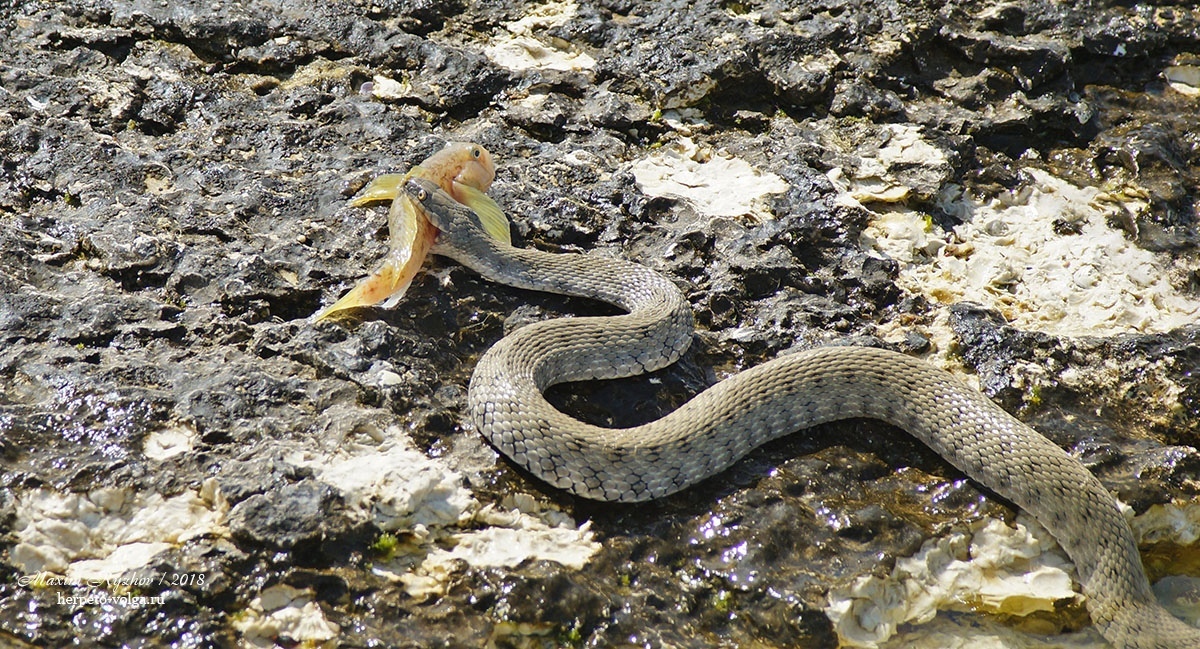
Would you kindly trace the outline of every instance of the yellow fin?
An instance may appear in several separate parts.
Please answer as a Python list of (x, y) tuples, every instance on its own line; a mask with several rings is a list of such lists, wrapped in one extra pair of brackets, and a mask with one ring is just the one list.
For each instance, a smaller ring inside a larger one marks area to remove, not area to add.
[[(382, 276), (378, 273), (362, 280), (350, 291), (336, 302), (317, 314), (316, 320), (320, 321), (336, 315), (341, 315), (345, 310), (371, 306), (379, 302), (380, 287), (391, 283), (390, 272)], [(407, 285), (402, 288), (407, 290)]]
[(492, 199), (483, 192), (474, 187), (460, 183), (455, 183), (455, 191), (463, 198), (462, 202), (476, 213), (484, 230), (495, 239), (511, 246), (510, 225), (500, 206)]
[(394, 306), (404, 295), (424, 260), (424, 253), (418, 258), (397, 258), (390, 254), (384, 264), (368, 277), (361, 280), (345, 295), (332, 305), (323, 310), (316, 318), (318, 322), (346, 310), (376, 305), (383, 301), (385, 307)]
[(389, 201), (394, 200), (399, 194), (401, 185), (407, 178), (409, 174), (382, 174), (373, 179), (349, 204), (356, 207), (360, 207), (374, 202)]
[[(405, 244), (392, 247), (381, 265), (368, 277), (361, 280), (345, 295), (335, 303), (321, 312), (316, 319), (323, 320), (344, 310), (380, 304), (386, 308), (391, 308), (398, 303), (422, 267), (436, 238), (437, 230), (425, 219), (412, 218)], [(411, 204), (411, 199), (402, 195), (399, 200), (393, 203), (393, 211), (397, 210), (397, 204)]]

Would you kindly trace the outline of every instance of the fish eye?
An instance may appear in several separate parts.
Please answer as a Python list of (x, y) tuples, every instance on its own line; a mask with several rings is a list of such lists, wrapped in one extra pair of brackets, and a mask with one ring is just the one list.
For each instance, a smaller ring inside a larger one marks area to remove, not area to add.
[(472, 153), (473, 157), (477, 159), (481, 157), (482, 153), (481, 149), (477, 147), (476, 147), (472, 149)]

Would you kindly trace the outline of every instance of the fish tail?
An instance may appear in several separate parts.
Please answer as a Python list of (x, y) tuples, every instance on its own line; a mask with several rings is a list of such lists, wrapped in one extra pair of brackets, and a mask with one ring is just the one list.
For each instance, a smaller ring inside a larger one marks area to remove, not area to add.
[(383, 264), (373, 273), (359, 282), (351, 291), (317, 315), (318, 322), (345, 310), (376, 305), (385, 301), (385, 307), (394, 306), (403, 296), (420, 270), (439, 231), (423, 219), (411, 246), (393, 250), (387, 255)]
[(350, 309), (373, 306), (385, 300), (398, 299), (404, 295), (416, 274), (417, 269), (407, 272), (404, 264), (390, 258), (371, 275), (362, 280), (336, 302), (321, 312), (316, 319), (320, 321)]

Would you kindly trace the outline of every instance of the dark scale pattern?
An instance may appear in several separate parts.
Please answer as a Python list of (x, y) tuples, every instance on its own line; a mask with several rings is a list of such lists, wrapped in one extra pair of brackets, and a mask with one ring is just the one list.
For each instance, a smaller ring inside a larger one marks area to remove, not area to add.
[(723, 380), (661, 420), (630, 429), (607, 429), (586, 424), (560, 413), (541, 394), (553, 383), (590, 378), (614, 378), (646, 372), (673, 363), (689, 345), (693, 323), (687, 302), (670, 280), (632, 262), (580, 255), (558, 255), (503, 246), (484, 235), (472, 214), (427, 183), (408, 187), (442, 231), (436, 251), (460, 261), (489, 279), (519, 287), (604, 300), (628, 311), (627, 316), (555, 319), (519, 329), (496, 344), (481, 359), (470, 381), (469, 402), (477, 428), (502, 452), (548, 483), (584, 497), (608, 501), (645, 501), (674, 493), (720, 472), (763, 443), (821, 423), (852, 417), (874, 417), (906, 429), (973, 479), (1034, 515), (1058, 540), (1077, 567), (1093, 620), (1107, 639), (1118, 647), (1157, 649), (1200, 648), (1200, 631), (1171, 616), (1153, 598), (1132, 533), (1110, 494), (1078, 461), (950, 374), (896, 352), (866, 347), (825, 347), (782, 357)]

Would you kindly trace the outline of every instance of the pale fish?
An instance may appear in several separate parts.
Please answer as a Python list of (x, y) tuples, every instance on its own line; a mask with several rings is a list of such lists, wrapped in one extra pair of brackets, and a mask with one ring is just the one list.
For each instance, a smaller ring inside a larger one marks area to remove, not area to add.
[(508, 221), (499, 206), (485, 194), (494, 179), (495, 167), (489, 152), (477, 143), (451, 142), (405, 174), (386, 174), (378, 176), (350, 204), (358, 207), (377, 201), (392, 201), (388, 216), (390, 248), (381, 266), (335, 303), (321, 312), (316, 319), (324, 319), (344, 310), (381, 303), (386, 309), (396, 305), (403, 296), (422, 265), (438, 233), (418, 205), (400, 189), (409, 178), (420, 177), (436, 183), (453, 198), (478, 213), (486, 231), (498, 240), (511, 244)]

